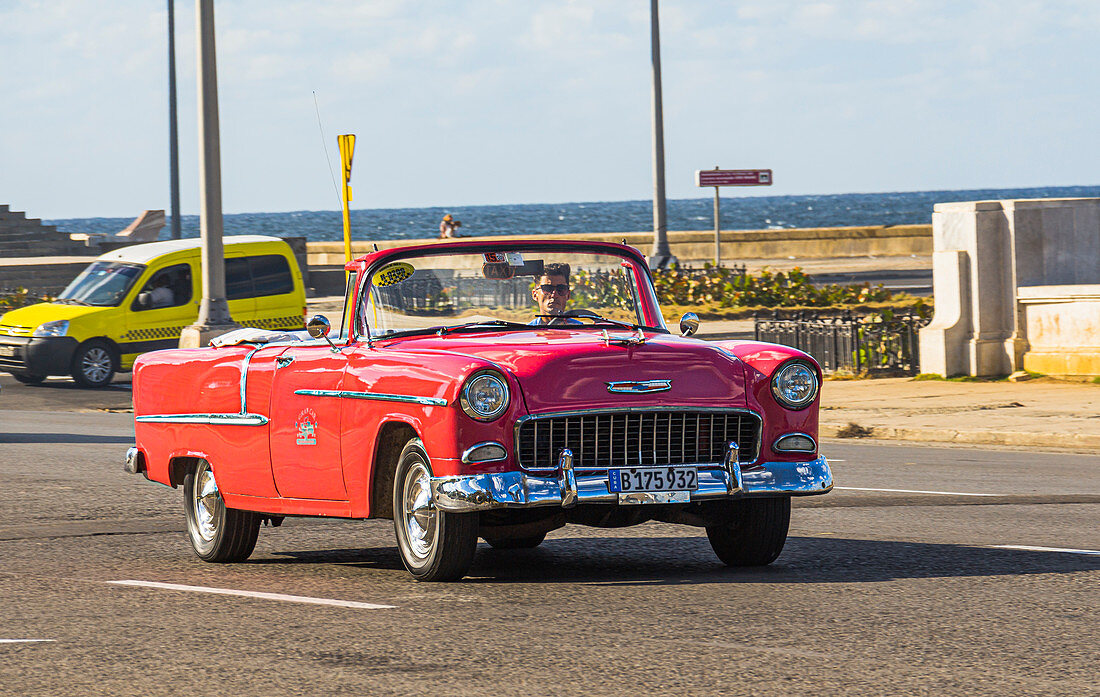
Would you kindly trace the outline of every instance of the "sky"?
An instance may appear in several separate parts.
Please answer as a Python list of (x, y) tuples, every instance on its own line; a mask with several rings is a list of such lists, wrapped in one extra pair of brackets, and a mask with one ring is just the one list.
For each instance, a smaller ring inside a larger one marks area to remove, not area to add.
[[(652, 196), (649, 1), (628, 0), (215, 0), (223, 202), (225, 213), (339, 210), (337, 134), (356, 133), (352, 209), (648, 199)], [(737, 190), (736, 195), (822, 194), (1099, 184), (1100, 180), (1100, 47), (1100, 2), (1093, 0), (660, 0), (667, 197), (698, 198), (712, 195), (694, 186), (695, 169), (773, 168), (774, 186)], [(0, 0), (0, 203), (38, 218), (133, 217), (146, 208), (170, 208), (168, 124), (167, 2), (148, 0)], [(175, 10), (182, 213), (196, 214), (199, 203), (194, 0), (177, 0)]]

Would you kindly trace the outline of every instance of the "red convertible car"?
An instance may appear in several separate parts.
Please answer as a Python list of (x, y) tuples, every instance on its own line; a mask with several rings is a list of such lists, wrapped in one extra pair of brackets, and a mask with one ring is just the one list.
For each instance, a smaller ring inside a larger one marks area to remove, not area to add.
[(466, 575), (480, 538), (497, 548), (534, 548), (550, 531), (570, 523), (604, 527), (633, 525), (653, 520), (703, 527), (718, 557), (728, 565), (766, 565), (780, 554), (787, 536), (791, 496), (827, 493), (833, 477), (817, 443), (820, 368), (813, 358), (790, 347), (749, 341), (703, 341), (689, 337), (699, 326), (695, 314), (684, 315), (678, 336), (666, 329), (646, 260), (635, 248), (605, 242), (467, 241), (383, 250), (351, 261), (344, 311), (336, 331), (319, 315), (299, 334), (245, 328), (216, 338), (209, 348), (156, 351), (137, 359), (133, 381), (137, 444), (127, 453), (126, 470), (184, 490), (188, 535), (198, 557), (211, 562), (241, 561), (251, 555), (261, 523), (280, 524), (286, 515), (393, 519), (398, 550), (409, 573), (421, 580), (453, 580)]

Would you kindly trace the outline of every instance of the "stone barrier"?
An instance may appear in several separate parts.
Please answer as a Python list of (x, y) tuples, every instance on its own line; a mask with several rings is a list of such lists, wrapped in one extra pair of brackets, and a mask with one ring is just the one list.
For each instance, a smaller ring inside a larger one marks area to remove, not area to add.
[(985, 201), (935, 204), (933, 216), (933, 284), (936, 316), (920, 333), (920, 361), (923, 372), (945, 375), (998, 376), (1025, 369), (1052, 374), (1100, 375), (1100, 221), (1100, 198)]
[[(732, 263), (746, 259), (833, 258), (880, 256), (929, 256), (932, 251), (932, 225), (897, 225), (850, 227), (781, 229), (775, 230), (722, 231), (721, 248), (724, 262)], [(668, 233), (671, 251), (681, 262), (697, 265), (714, 260), (714, 231), (672, 231)], [(651, 232), (599, 233), (553, 235), (556, 240), (624, 242), (649, 254), (653, 236)], [(344, 250), (342, 241), (312, 242), (307, 244), (310, 267), (344, 266)], [(428, 239), (352, 241), (352, 257), (357, 257), (372, 251), (375, 245), (381, 249), (414, 244), (429, 244), (440, 240)], [(528, 239), (536, 235), (511, 235), (480, 238), (489, 240)]]

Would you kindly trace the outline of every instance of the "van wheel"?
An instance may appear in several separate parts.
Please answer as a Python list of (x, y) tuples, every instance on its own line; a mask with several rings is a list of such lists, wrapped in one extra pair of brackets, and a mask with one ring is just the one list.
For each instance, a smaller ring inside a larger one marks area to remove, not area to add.
[(463, 578), (472, 563), (477, 543), (479, 522), (477, 513), (455, 513), (438, 510), (432, 502), (430, 480), (432, 475), (429, 462), (421, 440), (415, 437), (407, 443), (399, 458), (394, 480), (393, 505), (395, 531), (400, 555), (407, 570), (419, 581), (449, 581)]
[(262, 517), (254, 512), (226, 508), (209, 462), (203, 460), (184, 478), (184, 495), (188, 535), (196, 556), (208, 562), (236, 562), (245, 560), (250, 556), (255, 546)]
[(113, 348), (103, 340), (91, 340), (79, 346), (74, 355), (71, 372), (73, 378), (81, 387), (98, 388), (109, 384), (114, 376), (118, 358)]
[(14, 378), (21, 383), (29, 385), (34, 385), (42, 383), (45, 380), (46, 376), (37, 374), (27, 373), (12, 373)]

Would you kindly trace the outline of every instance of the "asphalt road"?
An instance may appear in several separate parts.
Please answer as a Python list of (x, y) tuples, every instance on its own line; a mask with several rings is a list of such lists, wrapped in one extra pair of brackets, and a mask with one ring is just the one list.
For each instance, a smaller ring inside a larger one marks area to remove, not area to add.
[[(208, 565), (193, 557), (183, 532), (182, 494), (121, 471), (122, 457), (132, 438), (130, 414), (99, 411), (126, 389), (70, 394), (60, 386), (37, 392), (44, 406), (32, 407), (5, 380), (0, 405), (0, 695), (246, 695), (446, 695), (799, 694), (1100, 695), (1100, 455), (826, 442), (839, 488), (826, 496), (796, 500), (789, 543), (777, 562), (764, 570), (730, 570), (720, 565), (700, 530), (663, 524), (612, 530), (571, 527), (555, 532), (537, 550), (509, 552), (480, 548), (468, 580), (451, 584), (418, 584), (400, 567), (390, 522), (288, 519), (281, 528), (263, 528), (252, 560), (234, 565)], [(386, 606), (349, 607), (119, 583), (115, 581), (150, 582)], [(87, 411), (58, 411), (75, 400)]]

